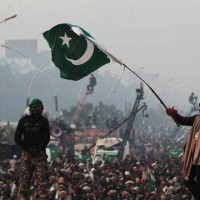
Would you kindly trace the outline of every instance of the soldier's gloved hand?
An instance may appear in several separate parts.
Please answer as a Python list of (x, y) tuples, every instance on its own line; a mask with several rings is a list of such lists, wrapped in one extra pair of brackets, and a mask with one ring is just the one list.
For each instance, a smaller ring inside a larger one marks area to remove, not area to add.
[(167, 108), (166, 111), (167, 115), (172, 116), (170, 117), (175, 117), (177, 114), (177, 110), (172, 107), (173, 108)]

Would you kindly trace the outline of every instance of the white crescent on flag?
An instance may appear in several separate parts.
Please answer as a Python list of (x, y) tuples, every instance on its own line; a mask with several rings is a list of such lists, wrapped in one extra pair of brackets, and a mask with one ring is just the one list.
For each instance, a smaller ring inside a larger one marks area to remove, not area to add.
[(86, 39), (87, 44), (87, 48), (84, 54), (83, 55), (83, 56), (76, 60), (70, 59), (65, 56), (65, 58), (69, 61), (74, 65), (81, 65), (87, 62), (92, 56), (94, 52), (94, 47), (93, 43), (89, 41)]
[[(81, 65), (87, 62), (92, 56), (94, 52), (94, 44), (86, 38), (85, 38), (87, 45), (86, 51), (85, 52), (79, 59), (75, 60), (74, 59), (70, 59), (66, 56), (65, 55), (66, 60), (70, 61), (73, 65)], [(65, 33), (64, 36), (58, 37), (63, 40), (62, 46), (63, 45), (69, 46), (67, 47), (70, 48), (69, 41), (73, 38), (68, 37), (67, 33)], [(77, 29), (80, 31), (82, 30)], [(77, 35), (77, 30), (76, 33)]]

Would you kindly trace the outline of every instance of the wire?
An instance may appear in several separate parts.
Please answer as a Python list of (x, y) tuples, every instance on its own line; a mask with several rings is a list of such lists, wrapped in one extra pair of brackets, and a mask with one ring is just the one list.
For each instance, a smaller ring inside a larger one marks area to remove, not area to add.
[(125, 71), (125, 66), (123, 70), (123, 71), (119, 80), (117, 83), (115, 88), (114, 89), (113, 93), (115, 93), (117, 88), (119, 85), (121, 81)]

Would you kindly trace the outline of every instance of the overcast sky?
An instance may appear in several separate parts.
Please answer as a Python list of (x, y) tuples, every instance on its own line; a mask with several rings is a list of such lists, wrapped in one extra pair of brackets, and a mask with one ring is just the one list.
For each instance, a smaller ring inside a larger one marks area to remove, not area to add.
[[(0, 0), (0, 21), (17, 13), (16, 18), (7, 21), (0, 24), (0, 44), (4, 44), (7, 39), (38, 39), (39, 43), (39, 50), (49, 49), (47, 44), (42, 35), (43, 32), (60, 23), (69, 23), (79, 25), (88, 31), (94, 38), (105, 46), (109, 52), (114, 55), (139, 74), (146, 73), (155, 73), (159, 74), (159, 83), (153, 86), (157, 90), (162, 89), (172, 93), (177, 92), (177, 95), (173, 98), (185, 98), (192, 91), (199, 95), (200, 79), (200, 66), (200, 4), (200, 0), (41, 0)], [(104, 66), (101, 70), (107, 70), (111, 73), (115, 73), (122, 74), (123, 68), (117, 64)], [(3, 55), (4, 49), (0, 47), (0, 56)], [(131, 76), (136, 79), (134, 75)]]

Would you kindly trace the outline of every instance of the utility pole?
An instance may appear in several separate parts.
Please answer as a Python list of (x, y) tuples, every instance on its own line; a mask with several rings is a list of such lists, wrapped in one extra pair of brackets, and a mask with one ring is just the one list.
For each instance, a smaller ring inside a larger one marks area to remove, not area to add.
[(128, 141), (129, 141), (130, 135), (132, 128), (135, 118), (136, 115), (138, 111), (138, 109), (140, 102), (143, 98), (144, 93), (143, 88), (142, 82), (139, 89), (136, 89), (137, 96), (131, 112), (131, 115), (130, 115), (128, 123), (124, 134), (123, 137), (121, 145), (119, 152), (119, 157), (122, 161), (123, 157), (123, 155), (125, 147)]

